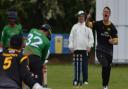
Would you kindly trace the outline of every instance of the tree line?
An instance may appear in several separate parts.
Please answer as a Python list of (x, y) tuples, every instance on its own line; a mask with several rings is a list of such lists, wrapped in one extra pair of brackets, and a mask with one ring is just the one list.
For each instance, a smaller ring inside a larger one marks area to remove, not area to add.
[(77, 17), (75, 15), (79, 10), (83, 10), (88, 12), (92, 6), (91, 2), (95, 0), (0, 0), (0, 30), (1, 32), (3, 27), (6, 23), (7, 25), (7, 11), (11, 10), (9, 9), (16, 10), (18, 13), (18, 23), (19, 21), (22, 25), (24, 30), (24, 32), (28, 32), (31, 28), (35, 27), (38, 28), (41, 24), (45, 23), (49, 23), (53, 28), (53, 32), (56, 33), (69, 33), (72, 26), (77, 21)]

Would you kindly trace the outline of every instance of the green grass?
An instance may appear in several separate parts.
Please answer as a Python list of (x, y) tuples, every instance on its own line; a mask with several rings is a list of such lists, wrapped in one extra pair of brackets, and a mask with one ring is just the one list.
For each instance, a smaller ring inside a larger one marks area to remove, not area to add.
[[(72, 64), (68, 64), (66, 65), (48, 65), (48, 83), (49, 87), (51, 87), (53, 89), (73, 89), (72, 83), (73, 75), (73, 69)], [(109, 85), (109, 89), (128, 89), (128, 66), (114, 66), (116, 67), (112, 67), (111, 76)], [(102, 89), (101, 72), (101, 67), (98, 65), (89, 65), (89, 84), (85, 86), (85, 84), (82, 89)]]

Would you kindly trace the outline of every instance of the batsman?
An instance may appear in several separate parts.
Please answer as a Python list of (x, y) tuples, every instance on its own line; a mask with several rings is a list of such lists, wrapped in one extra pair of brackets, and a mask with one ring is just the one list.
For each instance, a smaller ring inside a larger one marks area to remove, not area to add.
[(46, 24), (43, 25), (39, 28), (41, 29), (34, 29), (36, 28), (31, 29), (30, 33), (28, 35), (27, 42), (26, 40), (26, 45), (24, 50), (24, 54), (29, 56), (29, 61), (30, 61), (29, 65), (30, 67), (30, 71), (34, 73), (34, 75), (35, 73), (37, 78), (38, 84), (39, 82), (42, 86), (43, 79), (42, 72), (42, 68), (45, 61), (46, 60), (49, 53), (49, 50), (48, 52), (50, 45), (51, 36), (52, 32), (51, 34), (51, 29), (50, 25)]

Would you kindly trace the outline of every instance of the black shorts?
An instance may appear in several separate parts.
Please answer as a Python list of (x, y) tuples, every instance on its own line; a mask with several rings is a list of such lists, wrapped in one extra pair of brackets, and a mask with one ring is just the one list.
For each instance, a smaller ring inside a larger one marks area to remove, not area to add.
[(113, 57), (110, 55), (102, 51), (98, 50), (96, 50), (96, 55), (98, 60), (100, 64), (104, 67), (111, 65)]

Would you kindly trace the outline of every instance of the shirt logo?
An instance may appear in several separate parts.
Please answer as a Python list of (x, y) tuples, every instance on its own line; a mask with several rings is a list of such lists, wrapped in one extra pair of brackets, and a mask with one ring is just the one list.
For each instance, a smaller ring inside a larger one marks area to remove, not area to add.
[(108, 31), (112, 30), (110, 29), (112, 28), (107, 28)]
[(9, 53), (13, 53), (11, 54), (15, 53), (15, 50), (9, 50)]
[(109, 33), (107, 32), (103, 32), (105, 33), (101, 33), (101, 36), (108, 37), (109, 37)]

